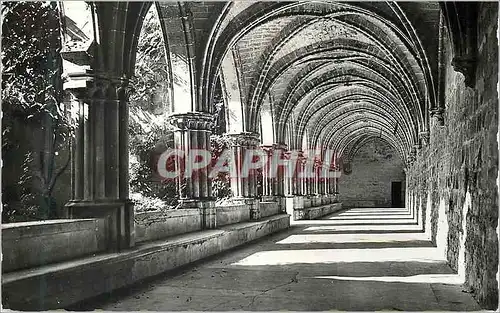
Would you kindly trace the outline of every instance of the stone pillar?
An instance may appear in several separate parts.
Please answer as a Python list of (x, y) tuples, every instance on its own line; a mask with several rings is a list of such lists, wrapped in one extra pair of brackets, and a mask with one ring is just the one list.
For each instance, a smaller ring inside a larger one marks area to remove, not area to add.
[(289, 151), (283, 152), (283, 157), (285, 160), (285, 165), (282, 172), (283, 182), (283, 200), (284, 204), (282, 208), (285, 212), (295, 218), (295, 210), (299, 207), (303, 207), (302, 198), (299, 194), (300, 192), (300, 181), (297, 174), (299, 170), (299, 165), (300, 161)]
[(284, 152), (285, 164), (286, 164), (284, 168), (282, 173), (283, 177), (283, 195), (286, 196), (292, 196), (296, 193), (294, 191), (295, 189), (294, 185), (295, 186), (296, 184), (294, 180), (294, 174), (288, 171), (289, 167), (290, 168), (292, 161), (290, 158), (290, 152), (286, 151)]
[(69, 218), (101, 218), (106, 221), (107, 233), (107, 250), (116, 251), (133, 247), (135, 243), (134, 218), (133, 203), (129, 200), (128, 149), (128, 99), (130, 92), (128, 79), (114, 76), (104, 73), (89, 71), (70, 76), (71, 83), (67, 89), (74, 95), (78, 104), (78, 117), (76, 133), (72, 147), (72, 198), (66, 205), (67, 214)]
[(328, 172), (326, 170), (326, 166), (323, 165), (320, 169), (320, 175), (319, 173), (320, 179), (320, 192), (322, 200), (322, 204), (329, 204), (330, 200), (328, 194), (328, 180), (327, 176)]
[(326, 196), (328, 204), (329, 204), (332, 202), (331, 183), (331, 178), (329, 177), (330, 173), (330, 169), (329, 167), (325, 167), (323, 168), (324, 182), (324, 192)]
[(323, 184), (323, 194), (327, 195), (331, 192), (329, 192), (330, 185), (329, 172), (329, 168), (325, 167), (322, 168)]
[[(288, 178), (286, 174), (286, 166), (277, 166), (276, 178), (274, 179), (275, 189), (274, 187), (275, 194), (273, 194), (277, 197), (279, 204), (281, 213), (286, 213), (286, 195), (290, 194), (288, 191), (288, 187), (290, 183), (288, 182)], [(273, 156), (279, 158), (285, 162), (286, 156), (286, 145), (282, 144), (276, 144), (275, 147)]]
[[(183, 169), (193, 164), (195, 157), (193, 149), (198, 149), (201, 151), (211, 151), (210, 139), (211, 129), (213, 125), (213, 119), (211, 114), (202, 112), (190, 112), (186, 113), (174, 114), (168, 117), (168, 122), (175, 127), (174, 132), (174, 148), (183, 152), (182, 164), (177, 163), (175, 167)], [(176, 178), (180, 207), (183, 208), (198, 208), (202, 210), (203, 218), (202, 220), (203, 228), (210, 229), (216, 228), (216, 214), (212, 194), (211, 179), (209, 176), (211, 167), (209, 161), (208, 165), (188, 173), (183, 172)]]
[(314, 182), (312, 177), (311, 176), (311, 172), (314, 173), (314, 165), (310, 164), (311, 160), (306, 157), (308, 156), (304, 155), (303, 154), (303, 158), (301, 170), (301, 175), (303, 183), (304, 188), (301, 190), (303, 190), (302, 194), (305, 196), (309, 197), (313, 195), (314, 193)]
[(260, 219), (259, 202), (257, 198), (256, 185), (256, 174), (251, 172), (247, 175), (243, 175), (244, 162), (248, 162), (247, 167), (250, 161), (245, 159), (248, 150), (253, 149), (258, 149), (260, 141), (259, 138), (259, 134), (244, 132), (246, 133), (229, 134), (233, 140), (232, 148), (233, 154), (233, 161), (231, 164), (231, 187), (234, 199), (239, 200), (250, 206), (250, 216), (252, 220), (256, 220)]
[(262, 170), (262, 201), (274, 201), (276, 194), (276, 185), (277, 177), (271, 173), (272, 167), (272, 158), (275, 153), (280, 153), (280, 151), (275, 151), (275, 144), (270, 146), (260, 146), (267, 155), (268, 160)]
[(330, 167), (325, 169), (327, 177), (326, 179), (327, 183), (327, 186), (326, 191), (328, 195), (329, 201), (329, 203), (333, 203), (334, 202), (335, 192), (335, 179), (336, 178), (330, 177), (333, 173), (331, 172), (335, 170), (333, 169), (331, 169)]
[[(333, 180), (333, 186), (334, 202), (338, 202), (339, 200), (339, 182), (338, 184), (339, 179), (338, 177), (334, 177)], [(336, 165), (334, 169), (336, 171), (340, 171), (340, 166), (338, 165)]]
[(299, 176), (302, 170), (302, 162), (300, 152), (297, 156), (297, 159), (295, 160), (292, 159), (292, 153), (288, 153), (287, 169), (292, 169), (295, 165), (295, 171), (293, 172), (289, 172), (288, 175), (290, 176), (291, 182), (291, 194), (295, 196), (302, 195), (302, 182)]

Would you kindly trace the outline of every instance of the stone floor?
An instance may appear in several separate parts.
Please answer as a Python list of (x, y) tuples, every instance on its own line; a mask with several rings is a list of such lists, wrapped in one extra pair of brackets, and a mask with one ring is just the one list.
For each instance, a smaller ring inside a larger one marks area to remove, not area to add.
[(480, 309), (470, 294), (462, 292), (460, 279), (436, 253), (436, 249), (427, 241), (413, 218), (406, 209), (351, 209), (330, 215), (321, 220), (295, 222), (289, 230), (267, 237), (249, 245), (212, 258), (184, 269), (175, 276), (162, 277), (92, 303), (87, 303), (85, 309), (178, 311), (183, 310), (200, 311), (257, 310), (261, 311), (278, 310), (304, 311), (327, 310), (371, 311), (382, 310), (422, 311), (427, 310), (452, 311), (467, 311)]

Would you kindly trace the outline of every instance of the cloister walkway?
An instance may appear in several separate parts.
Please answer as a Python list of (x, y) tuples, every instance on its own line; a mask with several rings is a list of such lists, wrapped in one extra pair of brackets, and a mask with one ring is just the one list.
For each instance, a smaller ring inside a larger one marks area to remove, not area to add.
[(374, 209), (356, 208), (335, 213), (320, 220), (294, 222), (288, 230), (198, 263), (173, 276), (158, 278), (106, 299), (85, 304), (85, 309), (126, 310), (148, 310), (171, 311), (185, 310), (208, 311), (243, 310), (371, 310), (400, 310), (407, 311), (440, 310), (467, 311), (481, 309), (474, 299), (462, 290), (460, 279), (437, 253), (437, 249), (426, 239), (416, 222), (417, 218), (406, 209), (394, 208)]

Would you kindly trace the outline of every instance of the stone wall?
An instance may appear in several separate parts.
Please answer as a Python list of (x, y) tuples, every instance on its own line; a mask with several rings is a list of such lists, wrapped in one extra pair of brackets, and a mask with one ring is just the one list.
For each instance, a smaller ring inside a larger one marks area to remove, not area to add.
[(405, 174), (403, 170), (403, 164), (397, 152), (385, 142), (377, 139), (362, 146), (353, 158), (351, 162), (352, 173), (347, 174), (343, 171), (339, 181), (339, 186), (340, 200), (345, 208), (354, 207), (391, 207), (391, 183), (394, 181), (400, 181), (402, 186), (402, 204), (404, 205)]
[(419, 150), (417, 160), (408, 171), (408, 188), (415, 197), (414, 201), (424, 210), (432, 210), (422, 214), (431, 218), (431, 232), (433, 240), (439, 242), (442, 237), (446, 238), (445, 251), (449, 264), (465, 278), (465, 284), (484, 308), (495, 309), (498, 305), (498, 285), (496, 276), (498, 269), (498, 184), (498, 96), (497, 92), (498, 72), (498, 46), (497, 32), (498, 8), (496, 3), (482, 3), (479, 10), (478, 27), (478, 58), (475, 88), (469, 88), (464, 85), (464, 76), (454, 71), (451, 65), (453, 54), (450, 38), (447, 33), (445, 40), (445, 123), (442, 127), (432, 120), (430, 144)]
[(202, 230), (202, 209), (178, 209), (176, 210), (164, 210), (152, 211), (140, 213), (136, 213), (134, 217), (135, 223), (136, 243), (142, 242), (163, 239), (168, 237), (191, 232)]
[(44, 265), (73, 259), (99, 253), (105, 250), (106, 246), (106, 234), (105, 221), (102, 219), (80, 219), (66, 220), (60, 219), (58, 220), (52, 220), (3, 224), (1, 228), (2, 256), (2, 273), (10, 272), (22, 269), (33, 268)]

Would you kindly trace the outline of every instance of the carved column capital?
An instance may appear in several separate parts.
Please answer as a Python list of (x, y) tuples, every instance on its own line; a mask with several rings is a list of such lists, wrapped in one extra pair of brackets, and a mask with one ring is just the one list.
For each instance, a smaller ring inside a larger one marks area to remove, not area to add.
[(268, 156), (272, 156), (275, 149), (275, 145), (274, 144), (272, 145), (260, 145), (260, 148), (267, 153)]
[(419, 133), (420, 141), (421, 139), (421, 144), (425, 146), (429, 144), (429, 132), (427, 131), (423, 131)]
[(409, 153), (408, 158), (408, 162), (410, 165), (414, 163), (416, 160), (417, 153), (417, 149), (416, 145), (412, 147)]
[(87, 71), (70, 73), (67, 80), (64, 85), (64, 89), (72, 93), (76, 98), (84, 100), (86, 99), (93, 100), (115, 100), (128, 102), (130, 95), (135, 91), (128, 77), (124, 75), (120, 77), (112, 74), (93, 71), (94, 70), (85, 70)]
[(203, 112), (189, 112), (187, 113), (175, 114), (168, 117), (168, 122), (178, 130), (191, 130), (210, 131), (214, 124), (213, 116), (211, 114)]
[(439, 2), (448, 27), (451, 40), (453, 44), (453, 53), (454, 57), (451, 63), (455, 71), (462, 73), (465, 77), (465, 85), (473, 88), (475, 84), (476, 61), (477, 51), (477, 24), (479, 5), (473, 2)]
[(250, 132), (241, 132), (243, 133), (228, 134), (229, 137), (233, 139), (233, 144), (237, 146), (250, 147), (254, 147), (259, 145), (260, 141), (260, 135), (256, 133)]
[(438, 123), (439, 126), (444, 126), (444, 109), (442, 108), (434, 108), (430, 110), (430, 114), (431, 118), (435, 118)]
[(465, 78), (464, 82), (466, 86), (470, 87), (474, 87), (475, 81), (475, 77), (477, 58), (469, 55), (457, 55), (452, 59), (451, 64), (456, 72), (459, 72), (463, 74)]
[(283, 143), (276, 143), (275, 145), (274, 143), (275, 149), (285, 150), (288, 150), (288, 145)]

